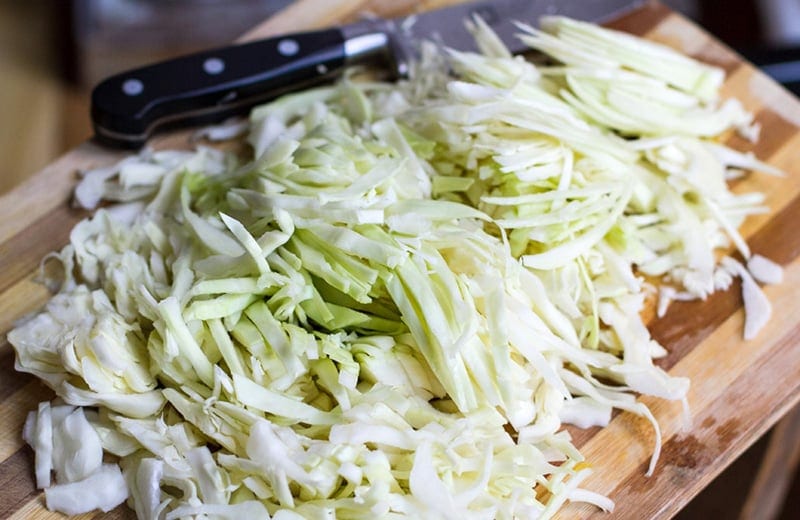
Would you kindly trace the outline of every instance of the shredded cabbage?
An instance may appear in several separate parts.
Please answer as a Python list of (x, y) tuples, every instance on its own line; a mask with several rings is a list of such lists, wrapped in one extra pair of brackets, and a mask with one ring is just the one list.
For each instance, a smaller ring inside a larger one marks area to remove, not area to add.
[[(64, 283), (44, 309), (9, 333), (19, 369), (37, 375), (55, 390), (61, 400), (30, 413), (23, 436), (36, 450), (36, 486), (46, 489), (48, 507), (71, 514), (114, 507), (126, 498), (140, 518), (549, 518), (568, 500), (588, 502), (611, 511), (612, 500), (579, 487), (591, 470), (561, 425), (605, 426), (616, 408), (648, 418), (656, 432), (648, 475), (654, 471), (661, 440), (658, 423), (635, 393), (685, 400), (689, 381), (662, 371), (653, 361), (667, 352), (652, 339), (641, 316), (652, 287), (645, 277), (661, 278), (659, 316), (672, 300), (700, 299), (742, 277), (747, 316), (744, 337), (753, 337), (769, 317), (769, 303), (755, 281), (779, 282), (780, 267), (752, 253), (736, 229), (747, 215), (764, 211), (760, 193), (733, 194), (725, 182), (743, 168), (780, 173), (753, 158), (728, 149), (712, 139), (726, 130), (747, 128), (752, 119), (736, 101), (717, 102), (723, 73), (656, 44), (566, 18), (546, 18), (541, 30), (521, 25), (523, 40), (558, 63), (541, 67), (511, 55), (480, 19), (469, 25), (483, 53), (424, 51), (411, 80), (397, 84), (357, 82), (347, 77), (335, 85), (289, 95), (253, 110), (249, 123), (249, 157), (200, 146), (195, 152), (145, 151), (108, 168), (87, 172), (75, 191), (78, 204), (94, 209), (102, 199), (115, 202), (78, 224), (58, 258), (64, 266)], [(724, 255), (736, 247), (749, 268)], [(118, 457), (119, 464), (103, 464), (103, 450)], [(207, 134), (223, 138), (239, 131), (237, 127)]]

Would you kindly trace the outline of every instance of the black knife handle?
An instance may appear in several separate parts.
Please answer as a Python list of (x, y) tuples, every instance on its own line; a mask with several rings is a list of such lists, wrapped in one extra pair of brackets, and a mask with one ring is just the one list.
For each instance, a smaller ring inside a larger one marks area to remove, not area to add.
[(259, 102), (263, 102), (284, 92), (313, 84), (341, 72), (347, 61), (346, 37), (341, 29), (334, 28), (319, 31), (293, 34), (196, 53), (119, 74), (104, 80), (92, 92), (91, 115), (97, 138), (105, 144), (133, 148), (141, 147), (154, 130), (162, 127), (219, 121), (236, 113), (241, 113)]

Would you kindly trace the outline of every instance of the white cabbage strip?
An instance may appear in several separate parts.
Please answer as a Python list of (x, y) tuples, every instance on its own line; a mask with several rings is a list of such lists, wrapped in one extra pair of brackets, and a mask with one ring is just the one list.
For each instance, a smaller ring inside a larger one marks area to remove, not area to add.
[[(608, 510), (614, 502), (578, 486), (591, 470), (561, 427), (563, 420), (584, 427), (607, 424), (614, 408), (645, 416), (656, 430), (650, 474), (661, 449), (657, 422), (635, 393), (684, 400), (690, 382), (664, 373), (652, 360), (664, 354), (640, 318), (649, 288), (642, 275), (662, 278), (660, 313), (670, 300), (702, 298), (742, 276), (748, 317), (745, 335), (752, 338), (770, 315), (757, 281), (780, 282), (780, 266), (751, 253), (736, 229), (747, 215), (764, 211), (760, 194), (733, 194), (725, 181), (744, 167), (779, 173), (751, 157), (728, 149), (710, 139), (725, 130), (750, 125), (750, 118), (736, 102), (717, 102), (722, 72), (638, 39), (561, 18), (548, 18), (542, 31), (522, 26), (524, 40), (559, 63), (541, 68), (510, 55), (479, 19), (471, 27), (485, 55), (451, 51), (446, 62), (428, 49), (412, 80), (397, 85), (351, 82), (292, 95), (255, 109), (250, 119), (251, 158), (201, 147), (194, 152), (148, 151), (108, 168), (86, 173), (75, 200), (92, 209), (102, 200), (117, 201), (76, 226), (60, 254), (66, 280), (45, 308), (10, 332), (19, 370), (36, 374), (60, 396), (29, 415), (24, 437), (36, 450), (36, 485), (46, 489), (48, 507), (71, 514), (93, 509), (109, 510), (127, 498), (139, 518), (546, 518), (568, 500), (588, 501)], [(736, 247), (748, 266), (727, 257), (720, 267), (718, 256)], [(103, 463), (103, 451), (118, 458), (120, 464)]]

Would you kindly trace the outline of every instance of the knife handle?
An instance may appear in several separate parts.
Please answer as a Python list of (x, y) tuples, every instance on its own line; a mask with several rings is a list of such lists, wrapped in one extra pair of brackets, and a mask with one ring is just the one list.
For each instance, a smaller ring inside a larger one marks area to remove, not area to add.
[(388, 40), (384, 33), (366, 30), (361, 34), (346, 34), (342, 29), (335, 28), (287, 35), (192, 54), (132, 70), (110, 77), (96, 86), (91, 95), (91, 115), (96, 136), (102, 143), (118, 147), (139, 148), (156, 129), (200, 123), (217, 122), (236, 114), (242, 113), (256, 104), (273, 98), (282, 93), (316, 84), (340, 73), (345, 66), (388, 52)]

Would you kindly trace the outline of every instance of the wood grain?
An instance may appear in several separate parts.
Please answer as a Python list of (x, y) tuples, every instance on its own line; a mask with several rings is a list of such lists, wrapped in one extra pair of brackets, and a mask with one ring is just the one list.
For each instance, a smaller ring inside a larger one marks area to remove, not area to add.
[(800, 407), (796, 407), (777, 424), (770, 436), (763, 462), (759, 469), (752, 487), (743, 506), (740, 518), (744, 520), (760, 518), (777, 518), (780, 513), (800, 461)]
[[(671, 374), (691, 377), (692, 385), (688, 398), (692, 421), (687, 422), (680, 404), (643, 397), (661, 425), (664, 445), (661, 459), (653, 477), (644, 476), (654, 437), (648, 422), (626, 413), (617, 413), (608, 428), (575, 431), (577, 442), (595, 470), (584, 487), (609, 495), (618, 504), (613, 518), (670, 518), (800, 399), (800, 311), (796, 294), (800, 286), (800, 235), (795, 228), (800, 215), (800, 102), (696, 26), (657, 3), (649, 3), (640, 10), (612, 22), (612, 26), (659, 41), (720, 66), (729, 73), (723, 94), (740, 98), (762, 126), (762, 138), (755, 146), (731, 135), (729, 144), (754, 154), (789, 173), (783, 180), (752, 174), (734, 184), (735, 191), (761, 190), (773, 212), (748, 219), (741, 231), (754, 250), (777, 261), (786, 267), (783, 285), (765, 288), (775, 310), (771, 323), (754, 341), (741, 340), (743, 316), (737, 288), (713, 296), (705, 302), (675, 303), (664, 318), (651, 324), (652, 332), (671, 352), (661, 363)], [(5, 334), (15, 320), (39, 306), (47, 295), (30, 280), (41, 255), (62, 245), (79, 214), (67, 206), (76, 169), (110, 163), (117, 155), (87, 143), (58, 160), (25, 184), (0, 199), (0, 333)], [(21, 420), (49, 391), (30, 377), (13, 373), (10, 346), (0, 341), (0, 488), (11, 482), (14, 490), (0, 489), (0, 518), (59, 518), (43, 509), (39, 495), (33, 490), (31, 457), (20, 438)], [(381, 15), (434, 7), (457, 0), (389, 2), (385, 0), (302, 0), (245, 35), (248, 39), (282, 32), (306, 29), (353, 18), (365, 10)], [(609, 517), (594, 509), (572, 504), (561, 513), (563, 518)], [(156, 139), (154, 147), (186, 145), (186, 134)], [(131, 517), (130, 511), (120, 507), (109, 518)]]

